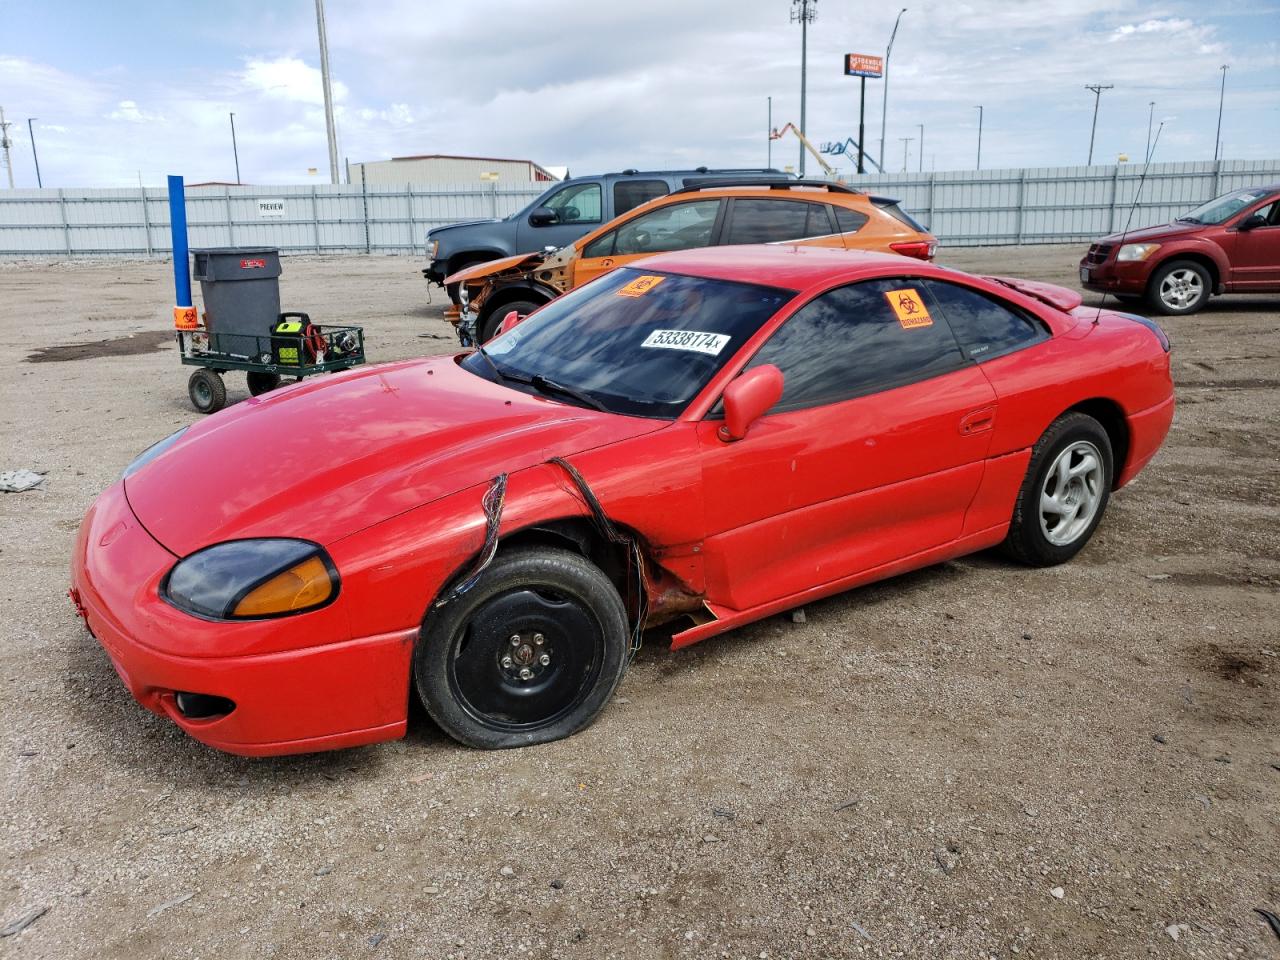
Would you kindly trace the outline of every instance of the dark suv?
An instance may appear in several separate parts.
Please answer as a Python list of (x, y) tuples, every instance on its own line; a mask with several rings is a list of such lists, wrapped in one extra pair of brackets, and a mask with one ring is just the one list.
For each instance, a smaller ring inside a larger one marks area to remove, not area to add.
[[(707, 179), (774, 180), (789, 175), (773, 169), (712, 169), (700, 167), (693, 170), (673, 171), (631, 171), (573, 178), (553, 184), (526, 208), (504, 219), (473, 220), (430, 229), (426, 236), (428, 267), (422, 272), (428, 281), (442, 286), (444, 278), (471, 265), (517, 254), (564, 247), (601, 224), (645, 202)], [(456, 291), (449, 290), (451, 297), (457, 302)]]
[(1154, 310), (1171, 315), (1190, 314), (1202, 308), (1213, 294), (1250, 292), (1257, 293), (1280, 292), (1280, 184), (1240, 189), (1211, 200), (1169, 224), (1108, 236), (1093, 244), (1080, 263), (1080, 282), (1088, 290), (1114, 294), (1122, 301), (1137, 301), (1145, 296)]

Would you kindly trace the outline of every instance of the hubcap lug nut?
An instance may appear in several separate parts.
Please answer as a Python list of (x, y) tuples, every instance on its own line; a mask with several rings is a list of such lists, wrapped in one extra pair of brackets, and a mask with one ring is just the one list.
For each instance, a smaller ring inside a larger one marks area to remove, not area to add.
[(529, 680), (532, 676), (532, 671), (526, 667), (521, 669), (519, 675), (521, 680)]
[(508, 668), (512, 667), (513, 663), (512, 659), (509, 657), (504, 657), (502, 660), (502, 665), (504, 668)]
[(510, 639), (511, 646), (515, 647), (519, 646), (521, 642), (521, 638), (517, 635), (513, 635)]
[(549, 665), (551, 659), (549, 655), (544, 653), (540, 656), (539, 661), (540, 665), (545, 666)]
[(543, 645), (545, 637), (540, 633), (536, 633), (533, 638), (534, 645)]

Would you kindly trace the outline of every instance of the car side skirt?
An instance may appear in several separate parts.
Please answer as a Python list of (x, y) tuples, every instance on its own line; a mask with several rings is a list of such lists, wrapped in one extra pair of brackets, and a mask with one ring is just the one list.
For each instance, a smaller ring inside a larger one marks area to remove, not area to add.
[(998, 545), (1006, 536), (1009, 525), (1007, 521), (927, 550), (745, 610), (737, 610), (708, 603), (706, 608), (715, 619), (694, 626), (673, 636), (670, 648), (678, 649), (805, 603), (837, 594), (847, 590)]

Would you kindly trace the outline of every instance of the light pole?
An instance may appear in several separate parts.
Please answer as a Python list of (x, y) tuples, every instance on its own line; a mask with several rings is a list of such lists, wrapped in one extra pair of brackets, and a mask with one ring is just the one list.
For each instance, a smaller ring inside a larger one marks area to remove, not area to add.
[(1153, 116), (1155, 101), (1149, 102), (1149, 115), (1147, 137), (1147, 146), (1145, 155), (1147, 164), (1150, 162), (1151, 154), (1151, 142), (1152, 134)]
[[(816, 0), (792, 0), (792, 7), (790, 17), (792, 23), (799, 22), (802, 28), (801, 96), (800, 103), (800, 119), (799, 130), (803, 138), (806, 131), (807, 58), (807, 27), (816, 17)], [(799, 175), (803, 178), (805, 173), (806, 151), (802, 138), (799, 147)]]
[(1220, 101), (1218, 114), (1217, 129), (1215, 133), (1215, 144), (1214, 161), (1217, 162), (1219, 158), (1220, 138), (1221, 125), (1225, 92), (1225, 82), (1227, 71), (1230, 68), (1225, 64), (1220, 67), (1222, 73), (1222, 77), (1220, 93)]
[(880, 157), (882, 165), (885, 161), (886, 127), (887, 107), (887, 98), (889, 78), (889, 65), (893, 44), (901, 17), (908, 9), (902, 8), (896, 18), (886, 52), (884, 63), (884, 84), (882, 92), (882, 125), (880, 141)]
[(322, 82), (331, 177), (331, 184), (339, 184), (338, 157), (328, 52), (323, 0), (315, 0), (319, 46), (321, 63)]
[(906, 172), (908, 167), (908, 156), (909, 144), (916, 138), (904, 137), (899, 139), (904, 145), (904, 151), (903, 172)]
[(767, 99), (767, 127), (766, 131), (767, 149), (767, 167), (772, 169), (772, 132), (773, 128), (772, 121), (772, 98), (770, 95)]
[(919, 132), (919, 172), (923, 172), (923, 157), (924, 151), (923, 147), (924, 143), (924, 124), (918, 124)]
[(38, 187), (42, 188), (43, 184), (38, 161), (38, 157), (32, 124), (37, 118), (28, 118), (27, 121), (35, 168), (37, 175)]
[(231, 135), (233, 147), (233, 156), (235, 161), (236, 181), (237, 185), (241, 185), (241, 178), (238, 160), (238, 151), (236, 139), (236, 135), (234, 121), (234, 112), (229, 112), (230, 121)]
[(976, 170), (981, 170), (981, 150), (984, 114), (984, 105), (976, 105), (975, 107), (979, 112), (979, 120), (978, 133)]
[(1093, 91), (1095, 94), (1095, 106), (1092, 125), (1088, 160), (1086, 165), (1091, 165), (1093, 153), (1097, 118), (1101, 92), (1105, 90), (1113, 89), (1113, 85), (1104, 85), (1096, 84), (1094, 85), (1086, 85), (1086, 89)]

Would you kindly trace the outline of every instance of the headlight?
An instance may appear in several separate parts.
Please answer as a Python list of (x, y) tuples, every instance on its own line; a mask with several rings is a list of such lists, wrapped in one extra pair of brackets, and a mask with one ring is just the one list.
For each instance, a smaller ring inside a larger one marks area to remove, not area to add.
[(1161, 246), (1158, 244), (1126, 244), (1121, 247), (1117, 255), (1117, 260), (1121, 262), (1145, 260)]
[(427, 258), (433, 260), (436, 258), (439, 246), (439, 240), (429, 239), (428, 238), (426, 246)]
[(200, 617), (223, 620), (256, 619), (284, 616), (316, 609), (331, 602), (338, 594), (339, 578), (330, 558), (319, 545), (303, 540), (275, 538), (224, 542), (204, 549), (184, 558), (171, 570), (161, 588), (161, 596), (173, 606)]
[(159, 456), (173, 445), (185, 432), (189, 428), (183, 428), (147, 448), (132, 461), (125, 469), (122, 476), (126, 478), (134, 474), (144, 466)]

